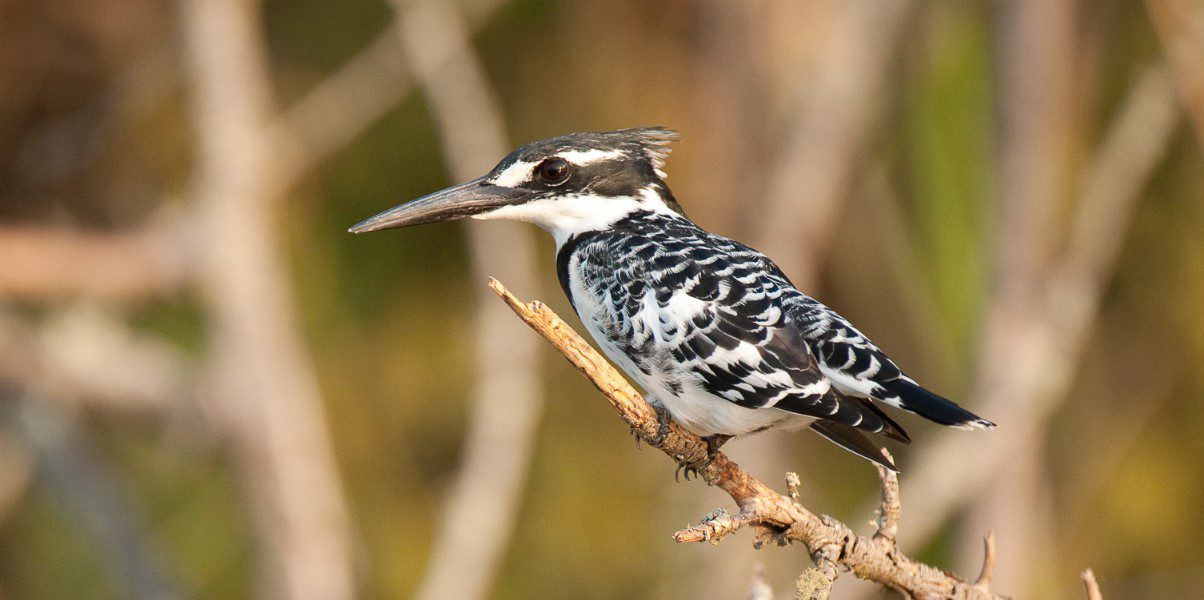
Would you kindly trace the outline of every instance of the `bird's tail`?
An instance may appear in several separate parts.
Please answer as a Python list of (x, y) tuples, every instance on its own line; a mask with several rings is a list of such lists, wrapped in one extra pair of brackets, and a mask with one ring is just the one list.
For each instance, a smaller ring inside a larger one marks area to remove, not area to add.
[(899, 378), (883, 385), (885, 393), (884, 401), (943, 425), (967, 429), (989, 429), (995, 427), (994, 423), (976, 415), (947, 399), (928, 390), (905, 378)]
[(897, 473), (898, 469), (891, 458), (880, 448), (854, 427), (833, 421), (820, 420), (811, 424), (811, 428), (829, 440), (851, 452)]

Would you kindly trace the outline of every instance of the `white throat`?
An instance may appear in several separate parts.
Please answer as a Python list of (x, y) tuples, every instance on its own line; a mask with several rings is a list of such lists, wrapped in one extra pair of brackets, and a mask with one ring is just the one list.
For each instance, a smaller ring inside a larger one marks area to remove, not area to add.
[(675, 214), (667, 207), (658, 194), (649, 189), (642, 189), (639, 198), (628, 196), (613, 197), (584, 194), (541, 199), (521, 204), (504, 207), (471, 217), (479, 220), (508, 219), (532, 223), (548, 231), (554, 238), (559, 249), (574, 234), (605, 229), (624, 217), (638, 211), (648, 211)]

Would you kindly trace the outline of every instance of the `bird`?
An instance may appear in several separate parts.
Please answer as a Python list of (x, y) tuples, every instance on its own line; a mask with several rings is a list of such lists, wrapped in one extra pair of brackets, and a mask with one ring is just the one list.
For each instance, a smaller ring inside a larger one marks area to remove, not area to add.
[(555, 266), (560, 285), (590, 335), (605, 354), (646, 391), (660, 418), (659, 438), (666, 434), (672, 419), (707, 441), (710, 458), (729, 439), (774, 428), (810, 429), (847, 450), (897, 473), (895, 462), (867, 433), (910, 444), (910, 436), (882, 407), (902, 409), (942, 425), (966, 429), (990, 429), (996, 425), (924, 387), (908, 376), (874, 343), (837, 312), (801, 291), (765, 254), (739, 242), (704, 230), (689, 219), (666, 183), (665, 162), (678, 133), (658, 126), (613, 131), (573, 133), (530, 143), (514, 150), (483, 176), (391, 208), (348, 229), (354, 234), (466, 218), (485, 220), (505, 219), (532, 223), (550, 233), (556, 245)]

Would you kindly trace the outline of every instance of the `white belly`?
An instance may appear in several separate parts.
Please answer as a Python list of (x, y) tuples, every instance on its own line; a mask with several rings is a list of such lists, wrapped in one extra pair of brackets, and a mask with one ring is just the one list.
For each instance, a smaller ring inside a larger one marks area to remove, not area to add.
[(701, 436), (720, 434), (736, 436), (776, 427), (804, 427), (815, 419), (772, 408), (753, 409), (745, 408), (705, 390), (697, 376), (674, 368), (676, 363), (670, 359), (652, 362), (650, 372), (645, 374), (620, 347), (609, 339), (606, 333), (608, 312), (591, 292), (580, 284), (574, 272), (570, 271), (570, 287), (575, 308), (587, 330), (605, 355), (640, 385), (655, 401), (665, 407), (673, 418), (694, 433)]

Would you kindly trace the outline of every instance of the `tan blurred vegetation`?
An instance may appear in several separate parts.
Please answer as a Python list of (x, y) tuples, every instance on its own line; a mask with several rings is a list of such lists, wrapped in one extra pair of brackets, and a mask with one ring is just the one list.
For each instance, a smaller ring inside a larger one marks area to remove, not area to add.
[[(10, 0), (0, 6), (0, 483), (0, 596), (15, 598), (347, 598), (351, 597), (744, 598), (758, 561), (781, 598), (808, 561), (798, 548), (754, 550), (738, 535), (719, 546), (676, 546), (669, 534), (726, 500), (698, 483), (674, 483), (669, 463), (635, 448), (626, 429), (561, 358), (492, 320), (504, 307), (485, 304), (484, 274), (501, 274), (515, 292), (571, 314), (555, 283), (549, 240), (532, 229), (448, 224), (358, 238), (344, 230), (359, 219), (487, 168), (495, 149), (570, 131), (664, 124), (684, 134), (669, 162), (670, 185), (696, 222), (764, 249), (806, 290), (846, 314), (915, 376), (1001, 425), (990, 434), (946, 430), (903, 416), (915, 444), (892, 449), (902, 470), (901, 546), (922, 560), (966, 574), (978, 571), (980, 534), (992, 528), (1000, 538), (995, 590), (1028, 598), (1082, 598), (1079, 570), (1092, 566), (1107, 599), (1204, 597), (1204, 232), (1204, 5), (1190, 0), (914, 3), (509, 0), (330, 2), (315, 0)], [(878, 485), (872, 467), (811, 435), (767, 434), (729, 444), (731, 455), (766, 482), (800, 470), (805, 505), (856, 526), (870, 519)], [(868, 597), (879, 592), (844, 577), (833, 597)]]

